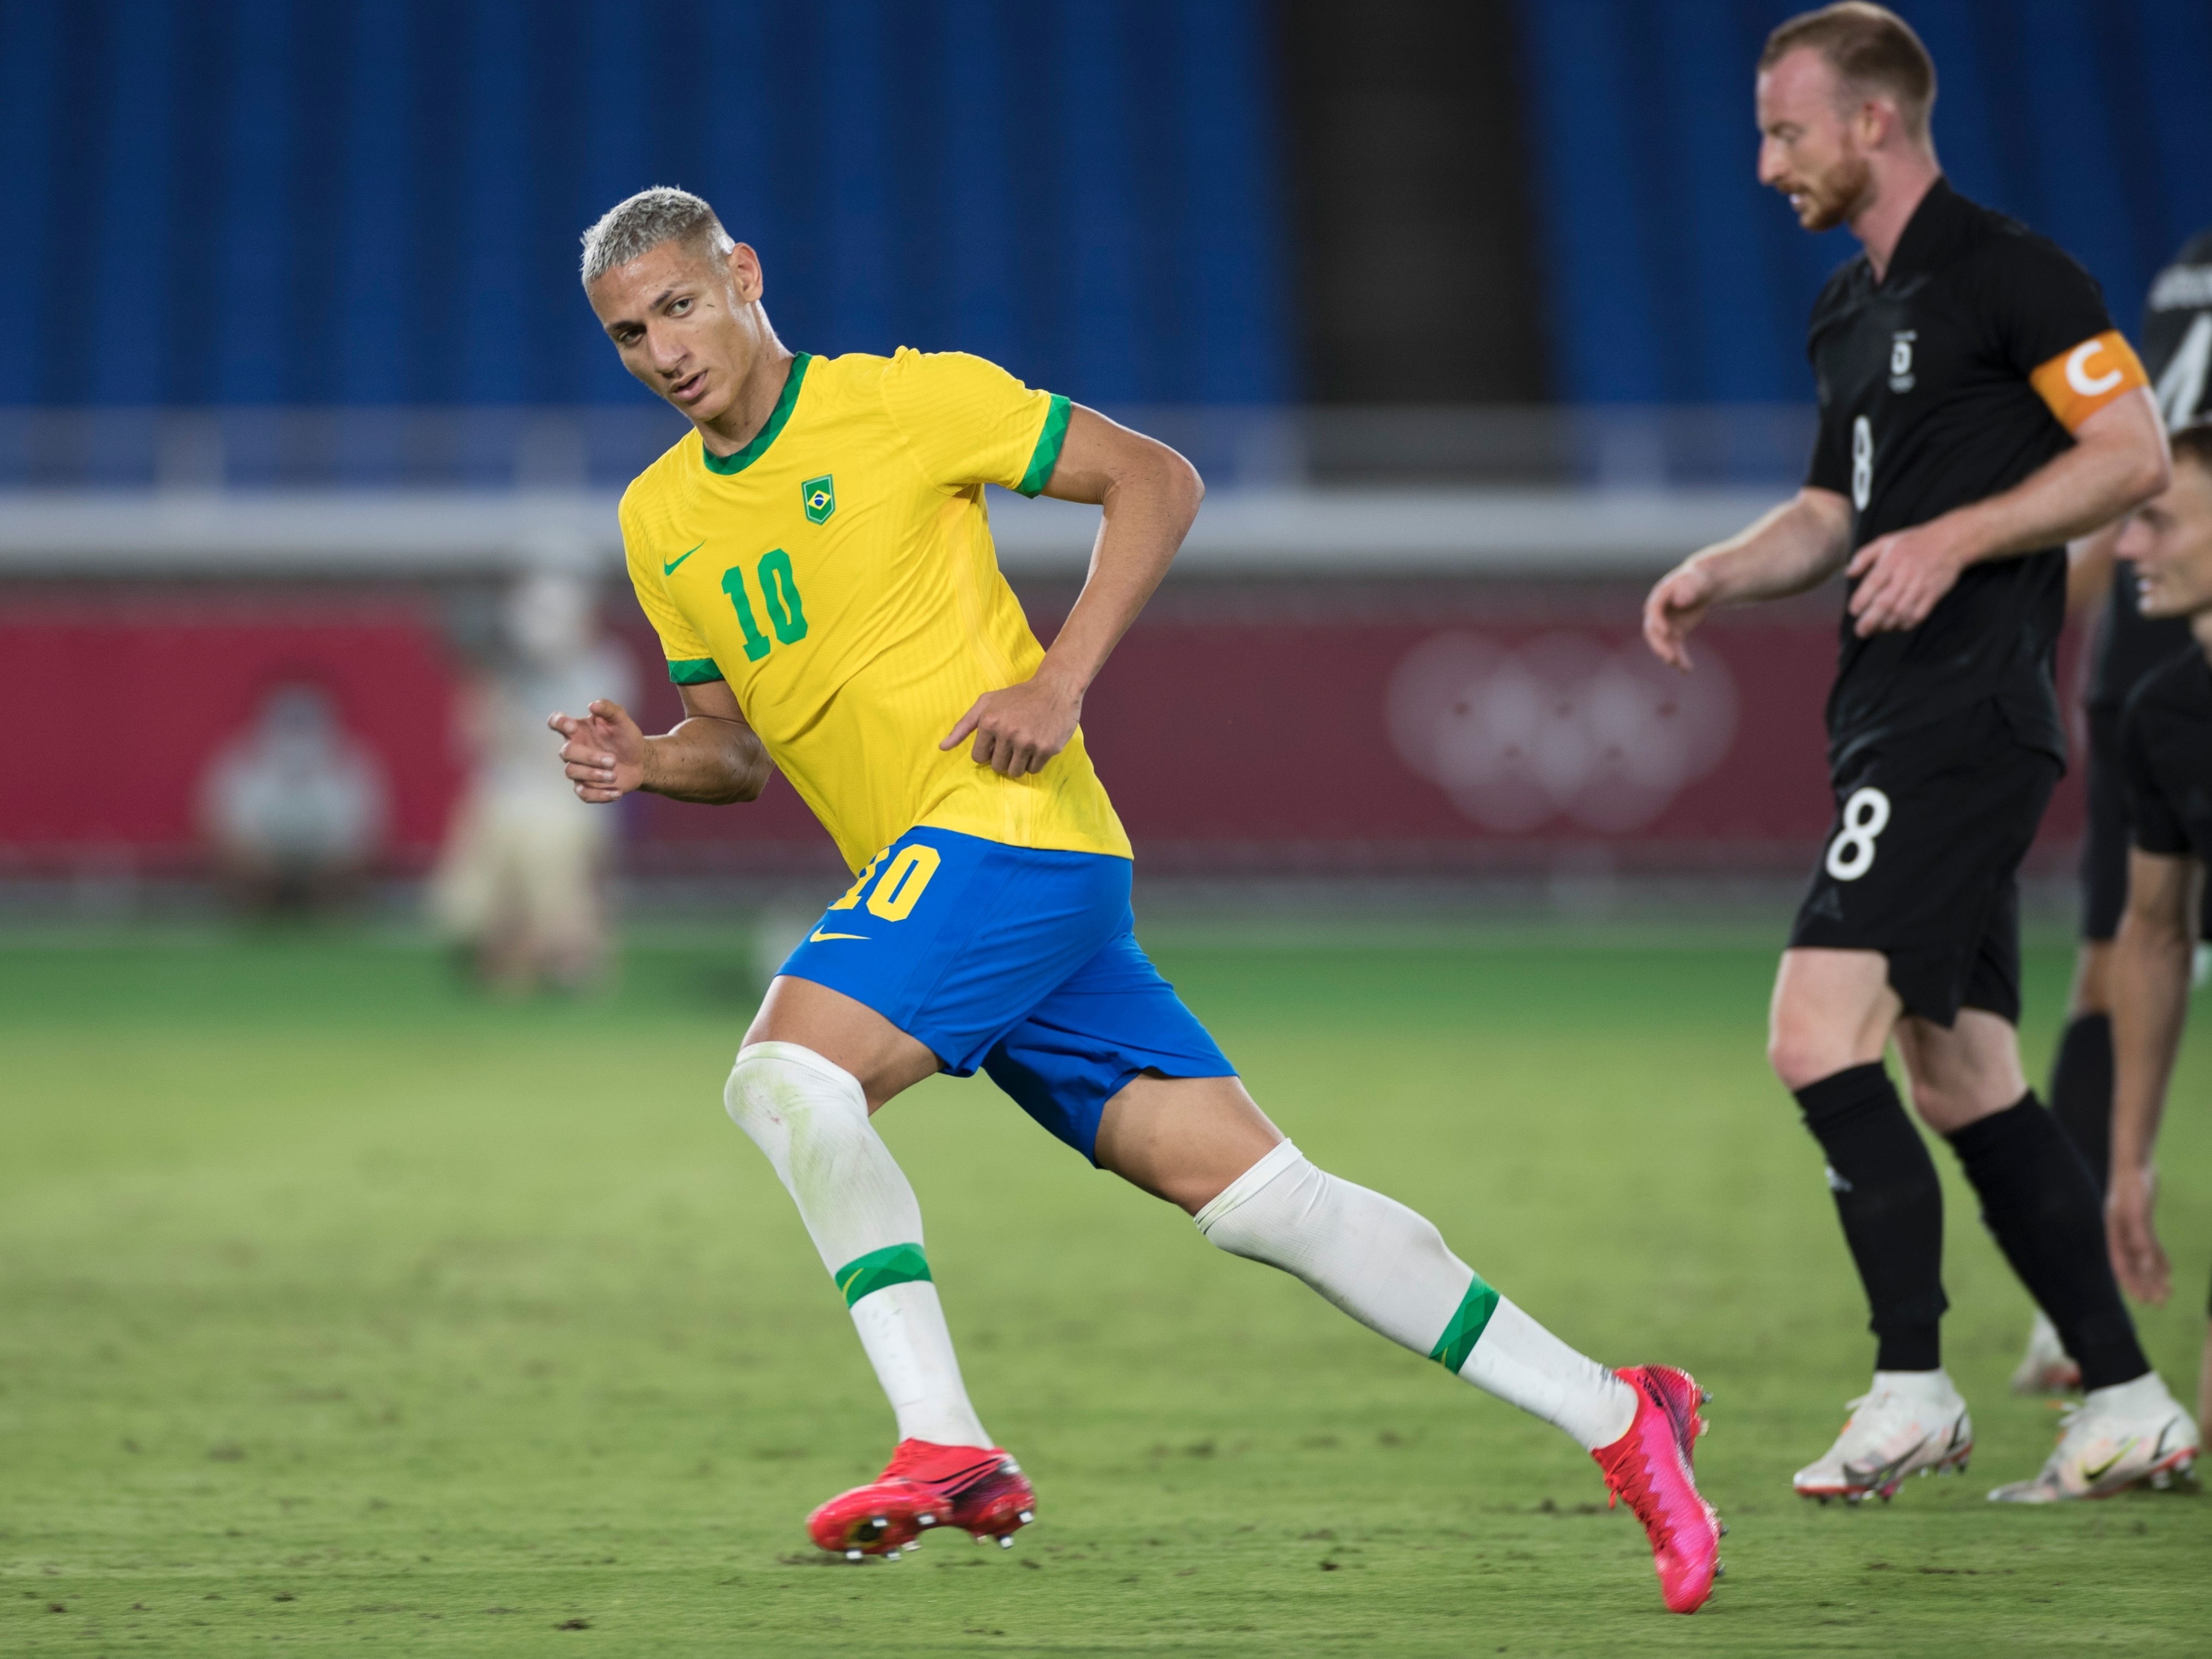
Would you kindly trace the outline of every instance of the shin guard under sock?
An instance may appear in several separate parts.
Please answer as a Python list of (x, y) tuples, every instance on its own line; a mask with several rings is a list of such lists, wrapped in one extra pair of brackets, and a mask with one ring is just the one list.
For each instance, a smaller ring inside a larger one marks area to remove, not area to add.
[(1928, 1151), (1881, 1062), (1870, 1062), (1832, 1074), (1796, 1091), (1808, 1127), (1827, 1155), (1829, 1185), (1871, 1309), (1870, 1328), (1880, 1342), (1875, 1369), (1885, 1371), (1931, 1371), (1941, 1365), (1940, 1320), (1948, 1306), (1941, 1279), (1943, 1219), (1940, 1180)]
[(2014, 1106), (1968, 1125), (1949, 1137), (1982, 1203), (1983, 1219), (2022, 1282), (2051, 1320), (2067, 1351), (2081, 1366), (2085, 1391), (2129, 1382), (2149, 1370), (2112, 1270), (2100, 1198), (2076, 1151), (2057, 1123), (2030, 1092)]
[(2051, 1108), (2087, 1164), (2100, 1194), (2108, 1188), (2112, 1112), (2115, 1065), (2110, 1017), (2101, 1012), (2076, 1015), (2066, 1027), (2053, 1063), (2051, 1084)]

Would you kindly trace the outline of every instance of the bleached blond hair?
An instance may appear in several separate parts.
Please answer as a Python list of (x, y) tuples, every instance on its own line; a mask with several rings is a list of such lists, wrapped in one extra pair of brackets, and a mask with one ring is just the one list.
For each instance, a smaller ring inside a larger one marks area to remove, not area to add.
[(582, 234), (581, 282), (587, 288), (612, 269), (629, 263), (665, 241), (676, 240), (717, 256), (726, 256), (735, 246), (708, 202), (680, 188), (656, 186), (638, 191), (611, 208)]

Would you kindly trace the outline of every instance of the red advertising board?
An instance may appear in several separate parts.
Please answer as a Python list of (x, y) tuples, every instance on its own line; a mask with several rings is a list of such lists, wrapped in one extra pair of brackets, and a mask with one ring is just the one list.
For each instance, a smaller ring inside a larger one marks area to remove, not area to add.
[[(1499, 586), (1466, 582), (1383, 589), (1350, 583), (1170, 589), (1126, 639), (1088, 700), (1084, 720), (1091, 751), (1143, 859), (1162, 868), (1358, 871), (1540, 868), (1566, 855), (1655, 868), (1784, 867), (1806, 860), (1828, 823), (1820, 711), (1836, 652), (1832, 596), (1717, 617), (1698, 637), (1698, 672), (1682, 678), (1653, 662), (1636, 635), (1637, 591), (1601, 586)], [(452, 734), (455, 671), (433, 597), (323, 591), (281, 595), (190, 593), (121, 601), (88, 595), (0, 602), (0, 696), (33, 715), (38, 754), (0, 793), (0, 860), (16, 871), (65, 871), (89, 858), (188, 869), (202, 856), (197, 799), (209, 768), (275, 687), (302, 682), (322, 689), (351, 739), (374, 757), (386, 785), (386, 863), (419, 869), (434, 852), (462, 781)], [(830, 867), (829, 842), (787, 787), (746, 808), (708, 808), (646, 799), (625, 819), (633, 863), (643, 870)], [(617, 625), (646, 670), (648, 726), (677, 715), (649, 632), (625, 617)], [(2045, 859), (2078, 833), (2078, 788), (2067, 788), (2045, 825)], [(1048, 638), (1065, 595), (1030, 596)]]

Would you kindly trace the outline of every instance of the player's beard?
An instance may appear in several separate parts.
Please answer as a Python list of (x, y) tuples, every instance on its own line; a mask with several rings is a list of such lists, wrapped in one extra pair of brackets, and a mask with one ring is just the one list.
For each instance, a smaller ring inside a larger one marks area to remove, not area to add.
[(1801, 226), (1810, 232), (1821, 233), (1844, 225), (1865, 200), (1872, 187), (1871, 166), (1856, 149), (1849, 149), (1817, 179), (1805, 181), (1796, 198)]

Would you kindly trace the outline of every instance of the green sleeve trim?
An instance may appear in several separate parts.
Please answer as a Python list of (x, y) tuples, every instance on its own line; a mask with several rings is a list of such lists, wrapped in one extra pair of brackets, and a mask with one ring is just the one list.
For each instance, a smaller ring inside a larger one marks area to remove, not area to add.
[(802, 351), (794, 356), (776, 404), (764, 425), (744, 447), (728, 457), (717, 457), (702, 445), (701, 455), (708, 471), (726, 476), (741, 472), (766, 453), (788, 422), (812, 357)]
[(717, 662), (712, 657), (708, 659), (670, 660), (667, 665), (670, 680), (677, 685), (693, 685), (724, 680), (725, 677)]
[(849, 1307), (875, 1291), (900, 1284), (913, 1282), (933, 1282), (921, 1245), (915, 1243), (899, 1243), (864, 1255), (837, 1271), (834, 1278)]
[(1500, 1299), (1499, 1293), (1476, 1274), (1461, 1304), (1430, 1355), (1455, 1375), (1462, 1370), (1493, 1314)]
[(1016, 489), (1024, 496), (1034, 498), (1047, 487), (1063, 448), (1071, 414), (1070, 399), (1054, 393), (1050, 398), (1048, 415), (1024, 475)]

